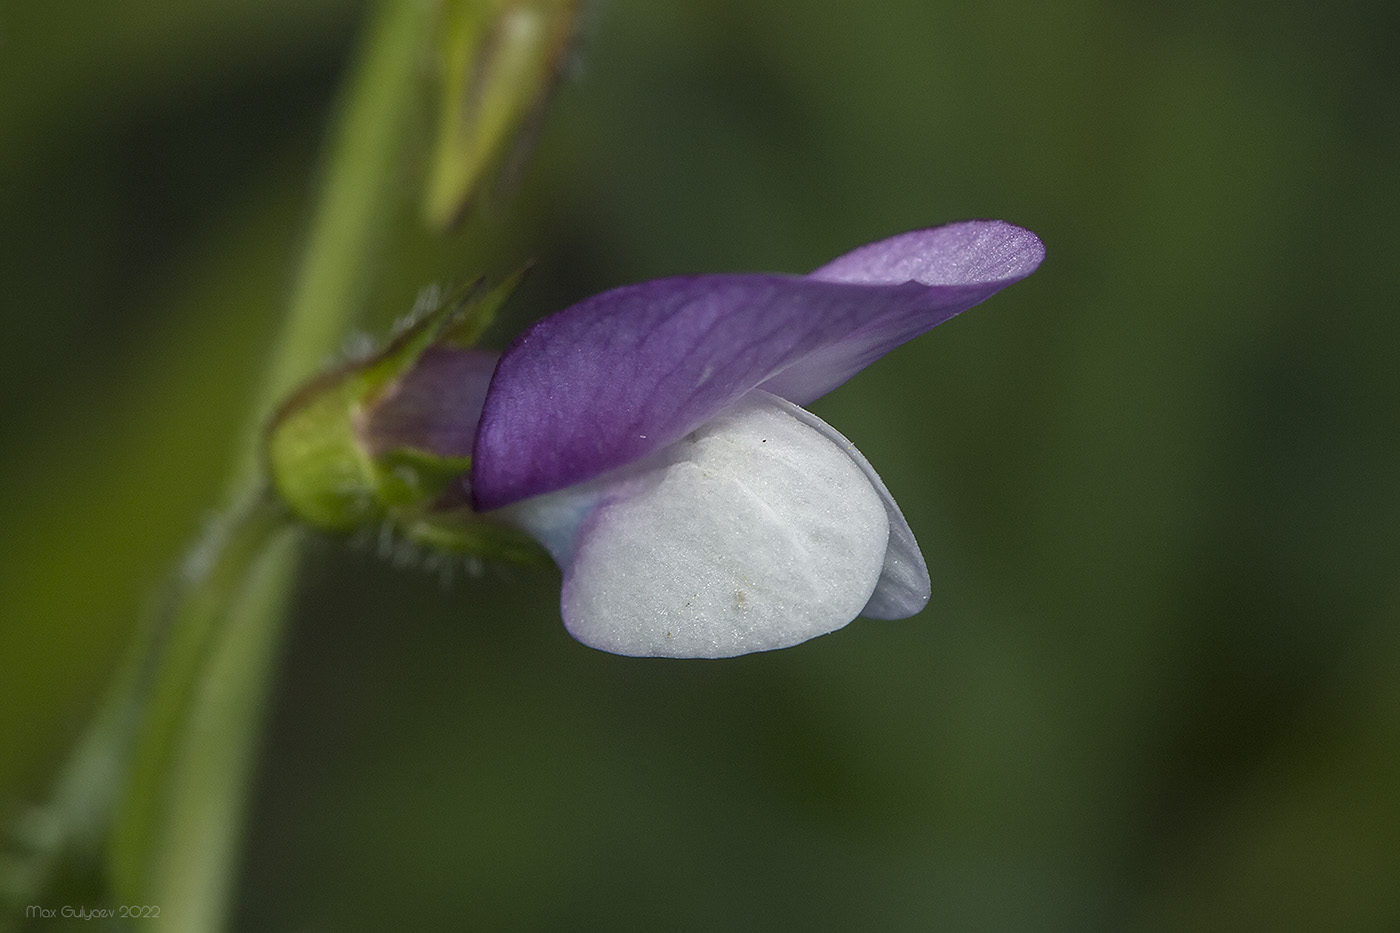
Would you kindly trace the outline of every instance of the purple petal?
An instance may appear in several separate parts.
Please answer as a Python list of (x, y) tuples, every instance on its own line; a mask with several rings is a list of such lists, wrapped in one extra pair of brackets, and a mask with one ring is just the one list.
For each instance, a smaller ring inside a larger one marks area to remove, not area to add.
[(1043, 257), (1043, 246), (1031, 232), (999, 221), (973, 221), (897, 236), (853, 251), (807, 276), (755, 275), (708, 275), (655, 280), (599, 294), (535, 324), (507, 348), (493, 377), (475, 443), (472, 485), (478, 507), (487, 510), (587, 480), (670, 445), (757, 386), (802, 405), (836, 387), (883, 354), (1033, 272)]
[(444, 457), (470, 457), (483, 401), (497, 359), (495, 354), (477, 350), (452, 347), (431, 347), (366, 410), (360, 429), (371, 453), (376, 456), (397, 449), (418, 449)]
[(933, 228), (912, 231), (859, 247), (810, 273), (808, 278), (862, 284), (896, 284), (911, 280), (927, 285), (975, 284), (994, 281), (1014, 282), (1032, 273), (1044, 257), (1044, 247), (1034, 233), (1002, 221), (967, 221)]

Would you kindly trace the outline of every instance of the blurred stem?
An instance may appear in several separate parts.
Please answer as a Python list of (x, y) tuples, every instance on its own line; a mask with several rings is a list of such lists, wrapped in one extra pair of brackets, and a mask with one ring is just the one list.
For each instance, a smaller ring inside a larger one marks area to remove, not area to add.
[(419, 62), (433, 7), (425, 0), (387, 0), (378, 7), (345, 94), (329, 146), (319, 198), (285, 321), (258, 399), (248, 439), (232, 477), (228, 507), (210, 537), (191, 558), (165, 614), (148, 634), (141, 656), (145, 674), (131, 678), (130, 702), (140, 707), (139, 725), (108, 847), (108, 863), (118, 903), (159, 906), (160, 915), (150, 928), (198, 932), (220, 930), (236, 874), (247, 790), (297, 564), (299, 536), (263, 485), (259, 460), (262, 423), (280, 398), (334, 355), (363, 306), (376, 266), (376, 248), (396, 198), (394, 177), (416, 103)]
[(107, 852), (112, 884), (121, 902), (159, 905), (162, 911), (156, 929), (217, 930), (235, 859), (244, 792), (286, 600), (295, 569), (295, 531), (281, 506), (268, 495), (256, 495), (215, 526), (188, 559), (172, 600), (147, 637), (133, 686), (140, 711), (137, 744), (125, 775), (126, 792), (116, 816)]
[(435, 9), (432, 0), (386, 0), (379, 4), (356, 69), (345, 90), (324, 169), (317, 210), (293, 288), (289, 310), (257, 404), (253, 442), (247, 445), (247, 458), (237, 476), (241, 487), (259, 473), (258, 442), (264, 419), (287, 393), (339, 351), (351, 324), (363, 308), (376, 266), (375, 251), (388, 224), (398, 187), (395, 177), (417, 94), (425, 42)]

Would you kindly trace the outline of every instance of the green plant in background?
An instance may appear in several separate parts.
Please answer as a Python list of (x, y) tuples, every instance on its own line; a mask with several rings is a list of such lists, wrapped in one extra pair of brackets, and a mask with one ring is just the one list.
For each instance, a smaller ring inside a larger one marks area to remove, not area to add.
[[(298, 531), (294, 623), (269, 640), (284, 664), (255, 781), (231, 924), (239, 929), (694, 928), (1391, 929), (1397, 926), (1397, 528), (1393, 283), (1382, 257), (1394, 252), (1400, 137), (1392, 115), (1394, 4), (1353, 0), (1330, 6), (1183, 5), (892, 0), (816, 8), (802, 0), (676, 4), (600, 3), (586, 56), (543, 126), (527, 181), (508, 198), (474, 197), (452, 235), (424, 223), (439, 98), (408, 113), (388, 211), (355, 296), (373, 333), (387, 333), (424, 283), (507, 273), (540, 256), (485, 344), (616, 283), (714, 269), (804, 270), (850, 246), (939, 218), (992, 214), (1023, 220), (1052, 243), (1055, 262), (981, 314), (906, 345), (812, 407), (878, 464), (935, 572), (931, 617), (720, 664), (645, 663), (579, 648), (559, 624), (559, 575), (523, 568), (459, 577), (449, 589), (376, 559), (377, 534), (343, 542)], [(54, 838), (37, 801), (129, 636), (135, 607), (231, 483), (229, 464), (256, 450), (247, 386), (269, 407), (344, 352), (309, 359), (276, 397), (263, 385), (270, 339), (314, 204), (309, 163), (360, 9), (349, 0), (51, 3), (17, 0), (0, 8), (0, 345), (0, 803), (30, 843)], [(211, 589), (243, 592), (231, 570), (282, 518), (254, 497), (247, 519), (210, 522)], [(65, 785), (99, 786), (110, 758), (92, 754)], [(48, 904), (110, 904), (72, 887)]]
[(879, 357), (1035, 271), (1045, 252), (1036, 235), (1001, 221), (977, 221), (915, 231), (863, 246), (805, 276), (717, 275), (661, 279), (600, 294), (535, 325), (500, 356), (474, 348), (520, 277), (489, 290), (479, 283), (443, 302), (428, 298), (385, 347), (304, 378), (345, 334), (373, 270), (410, 128), (417, 64), (426, 49), (436, 50), (440, 113), (426, 216), (436, 230), (453, 224), (537, 120), (555, 82), (578, 17), (577, 5), (516, 2), (436, 6), (402, 0), (380, 8), (347, 95), (291, 305), (226, 505), (186, 561), (46, 809), (30, 816), (48, 827), (19, 858), (7, 886), (19, 902), (82, 878), (98, 896), (145, 907), (137, 919), (175, 930), (216, 929), (229, 899), (256, 742), (297, 565), (297, 521), (334, 533), (373, 532), (474, 560), (539, 561), (539, 541), (564, 570), (563, 618), (571, 633), (590, 646), (625, 655), (719, 658), (791, 646), (842, 627), (858, 615), (888, 619), (912, 617), (929, 602), (930, 577), (909, 525), (875, 470), (847, 439), (804, 408)]
[[(411, 142), (424, 60), (436, 60), (440, 106), (438, 160), (427, 204), (432, 224), (444, 227), (459, 215), (540, 112), (562, 65), (579, 16), (579, 4), (565, 0), (384, 0), (373, 13), (357, 67), (349, 80), (329, 148), (321, 190), (287, 315), (231, 479), (226, 505), (185, 561), (59, 781), (52, 802), (27, 814), (16, 833), (19, 844), (4, 863), (5, 924), (26, 916), (27, 905), (75, 892), (125, 906), (122, 917), (159, 929), (194, 931), (221, 928), (234, 876), (248, 782), (297, 560), (298, 530), (263, 478), (261, 448), (264, 425), (273, 406), (341, 345), (364, 304)], [(355, 384), (366, 388), (427, 347), (417, 336), (472, 341), (493, 307), (478, 303), (474, 320), (454, 313), (449, 335), (423, 324), (358, 373)], [(500, 557), (500, 547), (477, 550)]]

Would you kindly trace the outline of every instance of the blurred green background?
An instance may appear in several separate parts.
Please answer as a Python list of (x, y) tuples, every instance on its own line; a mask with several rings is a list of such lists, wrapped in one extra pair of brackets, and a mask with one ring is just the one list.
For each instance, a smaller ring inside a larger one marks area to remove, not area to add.
[[(862, 622), (798, 649), (716, 663), (612, 658), (572, 643), (557, 617), (558, 574), (514, 569), (452, 580), (382, 562), (369, 542), (315, 541), (308, 557), (259, 778), (236, 926), (252, 930), (494, 929), (1394, 929), (1400, 926), (1400, 391), (1394, 266), (1400, 249), (1400, 118), (1395, 4), (1150, 3), (1145, 0), (656, 3), (610, 0), (593, 6), (576, 64), (514, 189), (496, 194), (465, 234), (438, 244), (415, 232), (407, 203), (373, 300), (376, 333), (410, 307), (418, 289), (539, 263), (493, 339), (603, 287), (675, 272), (808, 269), (866, 240), (959, 218), (1001, 217), (1037, 230), (1050, 252), (1036, 276), (887, 358), (814, 407), (876, 463), (925, 547), (936, 589), (929, 610), (907, 623)], [(0, 21), (0, 816), (41, 793), (159, 583), (214, 508), (288, 290), (312, 196), (319, 148), (364, 9), (343, 0), (7, 2)]]

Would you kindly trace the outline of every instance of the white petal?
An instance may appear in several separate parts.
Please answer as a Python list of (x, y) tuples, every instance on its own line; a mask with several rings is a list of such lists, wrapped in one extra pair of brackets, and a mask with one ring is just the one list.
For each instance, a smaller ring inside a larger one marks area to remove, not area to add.
[(682, 657), (723, 657), (790, 646), (843, 627), (865, 608), (884, 572), (891, 526), (884, 498), (846, 442), (808, 414), (764, 393), (754, 393), (649, 462), (589, 484), (521, 503), (505, 511), (544, 542), (566, 570), (561, 609), (570, 632), (584, 644), (619, 654)]
[(793, 416), (803, 421), (840, 447), (864, 473), (882, 499), (890, 526), (890, 534), (881, 577), (871, 598), (860, 614), (877, 619), (902, 619), (916, 614), (927, 605), (931, 591), (931, 583), (924, 559), (911, 529), (894, 499), (872, 466), (854, 444), (817, 416), (784, 399), (773, 397), (774, 401), (786, 407)]

